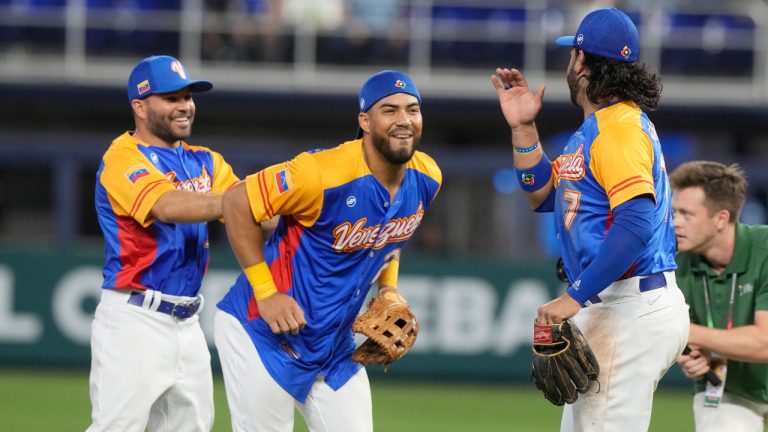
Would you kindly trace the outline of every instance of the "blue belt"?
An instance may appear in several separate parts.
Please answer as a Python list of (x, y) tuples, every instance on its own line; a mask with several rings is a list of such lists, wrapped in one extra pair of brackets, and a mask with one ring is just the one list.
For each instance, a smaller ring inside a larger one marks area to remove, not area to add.
[[(645, 292), (650, 291), (667, 286), (666, 278), (664, 273), (658, 273), (642, 278), (639, 282), (639, 292)], [(602, 301), (597, 293), (588, 300), (592, 304), (601, 303)]]
[[(195, 315), (199, 309), (201, 304), (201, 300), (199, 296), (195, 300), (186, 302), (175, 303), (170, 301), (162, 300), (156, 310), (157, 311), (182, 320), (189, 318)], [(127, 303), (141, 307), (144, 307), (145, 294), (138, 292), (131, 292)]]
[(645, 292), (668, 286), (667, 285), (666, 278), (664, 273), (657, 273), (644, 278), (639, 281), (639, 288), (640, 292)]

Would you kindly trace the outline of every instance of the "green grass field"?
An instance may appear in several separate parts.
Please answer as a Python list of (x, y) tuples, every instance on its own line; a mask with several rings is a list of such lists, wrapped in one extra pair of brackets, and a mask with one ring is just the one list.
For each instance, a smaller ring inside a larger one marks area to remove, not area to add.
[[(380, 432), (438, 432), (555, 431), (559, 429), (560, 409), (549, 404), (533, 385), (521, 387), (459, 384), (411, 383), (379, 379), (372, 382), (375, 429)], [(90, 410), (87, 373), (80, 371), (30, 371), (15, 369), (0, 369), (0, 430), (32, 432), (43, 431), (84, 431), (89, 424)], [(650, 430), (655, 432), (676, 431), (693, 431), (690, 393), (686, 390), (660, 390), (656, 396)], [(215, 384), (216, 419), (213, 431), (230, 431), (229, 416), (222, 379), (217, 378)], [(307, 431), (297, 414), (296, 431)]]

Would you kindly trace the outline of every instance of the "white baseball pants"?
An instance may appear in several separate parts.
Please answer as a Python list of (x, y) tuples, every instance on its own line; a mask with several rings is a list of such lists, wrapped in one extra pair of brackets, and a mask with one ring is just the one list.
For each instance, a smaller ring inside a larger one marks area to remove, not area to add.
[(277, 384), (265, 368), (251, 339), (238, 320), (226, 312), (218, 310), (215, 317), (215, 341), (221, 361), (233, 432), (293, 432), (295, 409), (300, 412), (310, 432), (372, 432), (372, 406), (370, 388), (367, 374), (364, 367), (338, 390), (334, 392), (319, 375), (310, 392), (305, 404), (300, 403)]
[(573, 319), (584, 335), (597, 358), (600, 366), (599, 385), (595, 384), (573, 404), (567, 404), (564, 409), (561, 424), (561, 432), (619, 431), (623, 432), (648, 431), (652, 409), (653, 394), (659, 381), (681, 353), (687, 342), (689, 327), (688, 307), (676, 283), (674, 272), (665, 272), (667, 287), (645, 292), (639, 290), (639, 276), (615, 282), (599, 294), (602, 302), (583, 308)]
[(209, 352), (197, 315), (185, 320), (178, 320), (166, 314), (149, 310), (127, 303), (128, 293), (104, 289), (101, 300), (97, 307), (92, 327), (91, 345), (92, 357), (90, 377), (90, 391), (92, 406), (92, 423), (86, 432), (143, 431), (148, 427), (151, 432), (210, 431), (214, 420), (213, 387)]

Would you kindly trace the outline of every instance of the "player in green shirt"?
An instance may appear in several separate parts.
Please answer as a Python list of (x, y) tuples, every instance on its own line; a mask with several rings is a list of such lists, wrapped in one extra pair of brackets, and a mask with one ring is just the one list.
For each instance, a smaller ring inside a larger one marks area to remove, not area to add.
[[(735, 164), (728, 166), (713, 162), (695, 161), (681, 165), (670, 176), (673, 193), (672, 205), (678, 250), (676, 279), (690, 307), (691, 326), (689, 338), (690, 354), (681, 356), (677, 361), (686, 376), (694, 380), (694, 415), (697, 431), (763, 432), (768, 411), (768, 293), (768, 225), (751, 226), (738, 223), (739, 214), (745, 202), (747, 184), (742, 170)], [(724, 385), (715, 386), (703, 379), (710, 367), (724, 380)]]

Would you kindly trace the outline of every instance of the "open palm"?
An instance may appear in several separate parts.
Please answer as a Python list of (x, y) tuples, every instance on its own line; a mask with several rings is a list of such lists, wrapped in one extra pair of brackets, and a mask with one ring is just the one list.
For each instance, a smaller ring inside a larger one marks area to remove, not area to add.
[(530, 89), (522, 73), (518, 69), (496, 68), (496, 75), (491, 76), (491, 80), (497, 92), (502, 110), (506, 120), (510, 127), (514, 128), (523, 125), (529, 125), (533, 123), (541, 108), (546, 85), (541, 85), (535, 95)]

